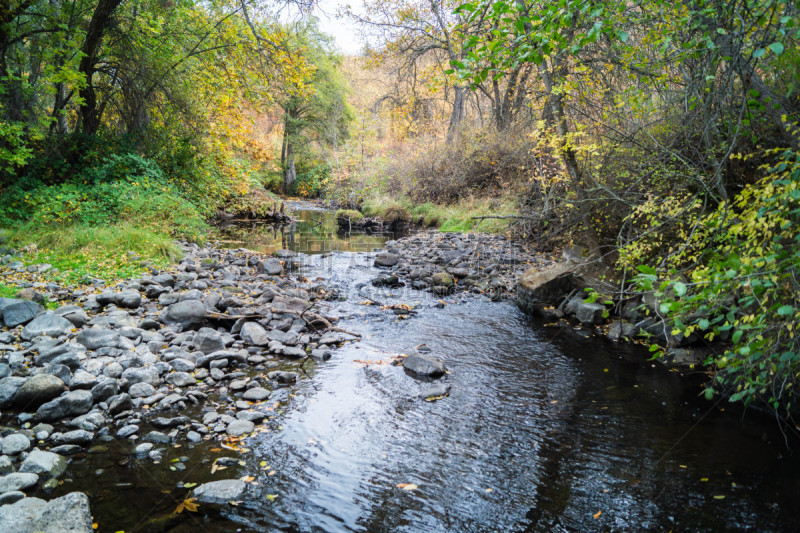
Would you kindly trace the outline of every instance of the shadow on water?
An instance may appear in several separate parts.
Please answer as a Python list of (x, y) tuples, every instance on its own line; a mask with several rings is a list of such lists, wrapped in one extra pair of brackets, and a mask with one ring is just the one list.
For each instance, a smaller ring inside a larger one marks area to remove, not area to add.
[[(363, 340), (338, 349), (331, 360), (316, 366), (274, 406), (275, 414), (257, 435), (247, 441), (248, 452), (238, 455), (212, 441), (168, 449), (161, 464), (130, 456), (131, 443), (116, 441), (73, 462), (58, 493), (85, 489), (92, 497), (92, 510), (103, 531), (367, 531), (371, 532), (642, 531), (791, 531), (800, 517), (794, 503), (800, 487), (798, 459), (786, 449), (775, 422), (743, 415), (726, 403), (709, 403), (697, 397), (698, 386), (649, 361), (639, 346), (616, 345), (590, 332), (548, 328), (531, 320), (512, 305), (452, 296), (442, 309), (428, 293), (373, 288), (368, 281), (377, 274), (372, 254), (337, 252), (305, 258), (302, 274), (309, 278), (322, 277), (348, 300), (330, 304), (342, 327), (362, 333)], [(429, 404), (418, 397), (424, 384), (388, 362), (397, 354), (408, 353), (424, 342), (445, 362), (451, 374), (442, 378), (452, 386), (450, 397)], [(244, 477), (255, 477), (247, 497), (235, 507), (202, 506), (197, 513), (171, 513), (189, 491), (175, 484)], [(293, 236), (248, 236), (247, 247), (298, 246), (312, 252), (364, 243), (369, 249), (383, 243), (380, 236), (341, 237), (327, 218), (320, 229)], [(409, 303), (418, 312), (406, 321), (379, 307), (360, 305), (366, 296), (388, 304)], [(212, 475), (211, 462), (222, 455), (242, 460)], [(328, 243), (315, 250), (311, 233)], [(183, 455), (186, 471), (171, 470)], [(401, 482), (419, 486), (413, 491), (395, 487)]]

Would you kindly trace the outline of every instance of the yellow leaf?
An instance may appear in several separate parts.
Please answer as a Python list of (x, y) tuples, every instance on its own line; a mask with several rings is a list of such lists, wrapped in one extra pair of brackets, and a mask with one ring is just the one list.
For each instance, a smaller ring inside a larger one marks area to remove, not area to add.
[(266, 496), (268, 501), (273, 501), (279, 496), (276, 494), (267, 494), (267, 496)]
[(401, 483), (396, 485), (396, 487), (408, 491), (414, 490), (418, 488), (418, 485), (411, 483)]
[(725, 495), (714, 495), (713, 499), (720, 500), (725, 499)]
[(597, 519), (601, 516), (602, 512), (601, 510), (599, 511), (593, 515), (594, 520), (595, 519)]

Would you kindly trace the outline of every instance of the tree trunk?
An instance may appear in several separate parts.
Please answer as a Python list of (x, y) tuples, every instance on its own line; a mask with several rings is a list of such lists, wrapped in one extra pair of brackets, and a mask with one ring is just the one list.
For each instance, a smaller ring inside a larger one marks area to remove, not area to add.
[(295, 157), (294, 147), (290, 139), (286, 146), (286, 160), (284, 166), (284, 191), (288, 194), (296, 178)]
[(465, 87), (458, 86), (454, 86), (454, 101), (447, 134), (447, 143), (451, 143), (457, 138), (459, 129), (464, 113), (464, 99)]
[(123, 0), (100, 0), (91, 19), (82, 48), (83, 55), (78, 70), (85, 76), (86, 84), (79, 92), (82, 99), (81, 111), (81, 130), (88, 134), (94, 134), (98, 131), (101, 121), (102, 109), (98, 107), (97, 98), (93, 84), (93, 77), (98, 53), (103, 35), (109, 24), (111, 16)]

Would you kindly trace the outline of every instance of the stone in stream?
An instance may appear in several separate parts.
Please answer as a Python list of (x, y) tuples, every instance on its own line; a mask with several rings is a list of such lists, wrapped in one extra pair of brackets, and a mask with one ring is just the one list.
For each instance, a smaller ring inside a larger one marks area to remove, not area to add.
[(184, 372), (174, 372), (167, 375), (165, 379), (167, 383), (174, 385), (177, 387), (186, 387), (197, 383), (196, 379), (188, 373)]
[(132, 398), (145, 398), (156, 394), (156, 390), (151, 384), (143, 382), (134, 384), (130, 387), (128, 392)]
[(193, 490), (193, 497), (202, 503), (223, 504), (232, 501), (241, 500), (246, 491), (247, 487), (245, 482), (237, 479), (230, 479), (211, 482), (203, 484)]
[(52, 452), (35, 449), (28, 454), (23, 462), (19, 471), (24, 473), (45, 474), (52, 478), (58, 477), (66, 470), (67, 464), (65, 458)]
[(434, 399), (439, 399), (449, 394), (451, 387), (449, 384), (440, 383), (436, 383), (427, 386), (422, 389), (419, 395), (420, 398), (430, 401)]
[[(38, 481), (38, 476), (33, 473), (21, 473), (13, 473), (0, 477), (0, 494), (12, 491), (16, 491), (25, 490), (35, 485)], [(4, 524), (0, 518), (0, 524)]]
[(409, 355), (403, 360), (403, 366), (405, 370), (418, 377), (432, 378), (436, 378), (440, 377), (446, 373), (446, 369), (444, 363), (440, 360), (434, 357), (417, 353)]
[(61, 395), (65, 389), (65, 383), (59, 378), (50, 374), (38, 374), (28, 378), (19, 389), (13, 397), (13, 405), (20, 410), (33, 410), (45, 403)]
[(58, 337), (69, 333), (74, 327), (70, 321), (60, 315), (49, 312), (38, 316), (25, 326), (21, 333), (22, 340), (31, 340), (37, 337), (42, 336)]
[(92, 533), (93, 529), (88, 497), (84, 493), (74, 492), (48, 502), (39, 498), (24, 498), (11, 504), (0, 506), (0, 523), (3, 527), (3, 531), (22, 533), (34, 532), (47, 533)]
[(269, 391), (261, 387), (255, 387), (246, 391), (243, 395), (243, 399), (251, 401), (261, 401), (267, 399), (271, 393)]
[(375, 258), (374, 262), (374, 266), (381, 267), (390, 267), (395, 266), (399, 262), (399, 258), (396, 254), (388, 253), (381, 253)]
[(225, 344), (220, 333), (213, 329), (204, 327), (198, 331), (193, 340), (193, 344), (195, 349), (205, 354), (208, 354), (225, 349)]
[(20, 433), (14, 433), (0, 440), (0, 451), (5, 455), (13, 456), (23, 452), (29, 449), (31, 445), (30, 439), (26, 436)]
[(83, 445), (91, 443), (95, 437), (95, 433), (85, 430), (75, 430), (66, 432), (52, 436), (54, 443), (58, 445), (68, 444), (79, 445)]
[(37, 411), (37, 419), (41, 421), (52, 421), (61, 419), (70, 416), (81, 415), (88, 412), (91, 408), (93, 403), (93, 397), (91, 392), (86, 390), (74, 390), (66, 393), (56, 399), (41, 405)]
[(12, 328), (29, 322), (40, 313), (44, 312), (44, 308), (40, 305), (30, 301), (17, 301), (4, 307), (2, 311), (2, 316), (6, 327)]
[(253, 422), (246, 420), (235, 420), (228, 425), (226, 429), (226, 434), (233, 436), (240, 436), (245, 435), (250, 433), (254, 431), (255, 426)]
[(604, 314), (606, 311), (605, 305), (594, 302), (589, 303), (581, 301), (576, 306), (575, 317), (583, 324), (590, 325), (594, 325), (602, 323), (604, 319)]

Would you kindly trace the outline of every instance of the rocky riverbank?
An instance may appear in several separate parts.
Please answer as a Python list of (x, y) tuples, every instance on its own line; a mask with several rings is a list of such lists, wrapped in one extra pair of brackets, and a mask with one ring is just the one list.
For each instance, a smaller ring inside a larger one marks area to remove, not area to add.
[[(245, 250), (222, 250), (185, 245), (186, 255), (176, 267), (106, 288), (99, 280), (93, 287), (75, 290), (40, 281), (32, 283), (29, 291), (53, 298), (70, 295), (74, 301), (48, 312), (33, 300), (0, 299), (3, 329), (0, 335), (0, 405), (3, 427), (0, 434), (0, 524), (16, 524), (23, 514), (44, 531), (86, 531), (87, 505), (69, 506), (86, 510), (71, 529), (53, 522), (57, 510), (70, 495), (49, 502), (25, 496), (31, 490), (47, 491), (55, 488), (71, 457), (101, 442), (117, 439), (126, 443), (131, 455), (159, 461), (166, 448), (179, 443), (245, 438), (272, 415), (274, 403), (284, 400), (309, 358), (325, 361), (337, 345), (356, 337), (340, 330), (314, 309), (317, 302), (330, 296), (322, 285), (309, 286), (289, 276), (296, 258), (294, 253), (283, 249), (270, 258)], [(222, 480), (197, 487), (194, 496), (200, 502), (219, 503), (237, 499), (245, 487), (240, 480)], [(202, 405), (201, 418), (186, 417), (187, 405)]]
[(524, 244), (509, 239), (504, 236), (475, 233), (444, 233), (431, 230), (417, 233), (402, 239), (386, 242), (385, 250), (376, 257), (374, 265), (387, 271), (372, 280), (373, 285), (393, 288), (407, 286), (414, 289), (428, 291), (439, 296), (462, 292), (490, 295), (494, 300), (512, 297), (515, 292), (517, 281), (526, 270), (547, 268), (555, 263), (550, 256), (526, 248)]

